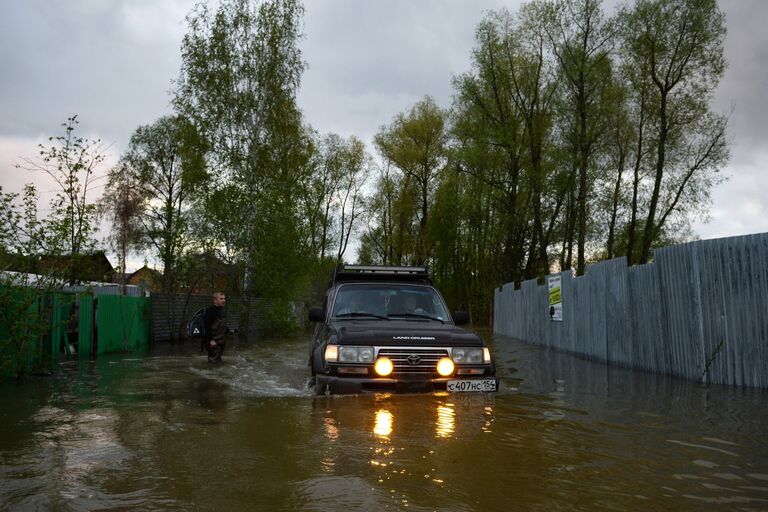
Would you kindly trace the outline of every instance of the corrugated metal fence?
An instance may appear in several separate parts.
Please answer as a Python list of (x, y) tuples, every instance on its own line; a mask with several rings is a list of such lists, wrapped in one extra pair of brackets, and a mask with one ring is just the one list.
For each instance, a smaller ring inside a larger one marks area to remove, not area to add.
[(81, 293), (70, 288), (65, 291), (51, 291), (32, 287), (0, 286), (0, 304), (9, 314), (0, 316), (0, 347), (4, 348), (0, 359), (0, 377), (14, 374), (20, 370), (27, 372), (38, 366), (58, 363), (62, 358), (88, 360), (99, 354), (128, 351), (142, 351), (148, 349), (150, 334), (150, 305), (147, 297), (115, 295), (108, 292), (94, 297), (91, 289)]
[(148, 298), (106, 294), (99, 297), (96, 310), (97, 332), (97, 349), (99, 354), (133, 350), (143, 350), (148, 347), (150, 335), (150, 302)]
[(569, 272), (561, 273), (563, 321), (551, 321), (549, 314), (548, 289), (534, 280), (524, 282), (519, 290), (507, 283), (495, 292), (493, 332), (607, 362), (712, 383), (768, 388), (768, 233), (701, 241), (658, 249), (654, 253), (655, 263), (627, 268), (625, 257), (591, 265), (584, 276), (575, 277)]
[(97, 284), (95, 285), (66, 285), (62, 287), (62, 291), (78, 293), (89, 293), (95, 296), (110, 295), (119, 295), (135, 297), (145, 297), (145, 292), (141, 287), (134, 285), (126, 285), (124, 288), (116, 284)]

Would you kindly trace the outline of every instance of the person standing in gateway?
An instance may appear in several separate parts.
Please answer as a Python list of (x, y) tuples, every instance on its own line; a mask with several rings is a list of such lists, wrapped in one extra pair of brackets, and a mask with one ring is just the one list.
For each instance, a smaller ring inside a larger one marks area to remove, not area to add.
[(226, 344), (226, 336), (228, 332), (226, 325), (224, 308), (226, 303), (226, 297), (223, 292), (219, 291), (213, 294), (213, 305), (205, 308), (205, 330), (208, 340), (206, 344), (208, 355), (208, 361), (212, 363), (220, 363)]

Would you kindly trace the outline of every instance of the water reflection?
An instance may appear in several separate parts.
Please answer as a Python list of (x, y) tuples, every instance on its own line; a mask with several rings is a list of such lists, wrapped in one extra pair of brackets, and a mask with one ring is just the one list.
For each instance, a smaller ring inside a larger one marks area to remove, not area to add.
[(492, 426), (494, 419), (493, 408), (490, 406), (485, 406), (483, 413), (485, 418), (483, 428), (482, 426), (482, 431), (486, 433), (492, 433)]
[(393, 416), (391, 412), (385, 409), (378, 409), (376, 412), (373, 432), (377, 437), (388, 441), (392, 433), (393, 425)]
[(437, 413), (435, 429), (435, 434), (437, 438), (447, 438), (452, 437), (455, 429), (456, 415), (454, 408), (454, 404), (450, 403), (446, 403), (437, 406)]
[(339, 436), (339, 431), (337, 427), (333, 418), (326, 417), (324, 420), (324, 429), (326, 438), (330, 441), (336, 441)]
[[(461, 418), (462, 422), (466, 424), (470, 430), (476, 428), (480, 431), (488, 433), (492, 432), (492, 425), (494, 421), (494, 411), (492, 405), (484, 405), (480, 408), (473, 407), (471, 397), (458, 397), (465, 400), (446, 400), (441, 398), (432, 405), (434, 412), (434, 437), (440, 439), (446, 439), (455, 437), (458, 419), (459, 421), (457, 403), (463, 406), (470, 406), (469, 412), (462, 409), (467, 415)], [(394, 403), (387, 407), (381, 405), (380, 400), (376, 400), (376, 407), (374, 414), (372, 431), (376, 440), (386, 443), (392, 441), (396, 420), (395, 411), (403, 405)], [(334, 440), (338, 437), (339, 433), (332, 419), (326, 418), (325, 422), (326, 438)], [(408, 417), (411, 423), (420, 427), (425, 427), (428, 425), (420, 421), (414, 422), (409, 411), (401, 411), (402, 415)], [(425, 398), (431, 401), (440, 395)]]
[(768, 439), (764, 434), (768, 392), (704, 387), (664, 377), (612, 368), (506, 340), (494, 351), (503, 383), (501, 392), (490, 395), (463, 394), (383, 395), (312, 397), (305, 388), (306, 339), (274, 347), (258, 344), (231, 352), (228, 365), (211, 369), (199, 353), (119, 361), (94, 367), (93, 371), (0, 388), (0, 510), (87, 510), (94, 509), (189, 510), (402, 510), (463, 512), (493, 510), (766, 510), (768, 499)]

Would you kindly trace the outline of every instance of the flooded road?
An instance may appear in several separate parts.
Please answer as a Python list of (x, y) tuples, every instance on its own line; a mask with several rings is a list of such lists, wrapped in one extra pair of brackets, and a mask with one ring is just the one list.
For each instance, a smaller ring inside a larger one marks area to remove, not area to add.
[(66, 363), (55, 377), (0, 384), (0, 510), (415, 510), (419, 511), (600, 510), (768, 510), (768, 392), (714, 387), (602, 365), (503, 338), (492, 340), (502, 391), (491, 395), (389, 395), (314, 397), (306, 387), (307, 337), (229, 346), (223, 366), (211, 367), (191, 343), (181, 348), (161, 347), (147, 357), (119, 356), (87, 364)]

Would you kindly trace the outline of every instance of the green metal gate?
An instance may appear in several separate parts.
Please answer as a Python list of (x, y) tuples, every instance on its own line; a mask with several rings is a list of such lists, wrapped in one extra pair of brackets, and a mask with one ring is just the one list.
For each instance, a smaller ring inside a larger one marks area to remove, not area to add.
[(70, 344), (67, 325), (74, 307), (78, 307), (78, 315), (74, 324), (77, 328), (77, 359), (87, 360), (100, 354), (129, 351), (147, 351), (150, 339), (150, 302), (149, 298), (113, 295), (101, 295), (95, 298), (91, 293), (51, 292), (37, 290), (31, 287), (0, 286), (0, 304), (4, 308), (0, 320), (0, 347), (4, 348), (0, 356), (0, 377), (13, 376), (22, 366), (24, 374), (38, 366), (58, 363), (62, 357), (73, 358), (74, 342)]
[(86, 359), (90, 359), (93, 353), (93, 348), (92, 344), (94, 327), (93, 320), (93, 311), (94, 303), (93, 296), (89, 294), (80, 295), (79, 305), (78, 342), (78, 358), (82, 360)]
[(97, 298), (96, 313), (97, 353), (99, 354), (132, 350), (144, 351), (148, 348), (150, 336), (150, 316), (149, 312), (150, 302), (148, 298), (113, 295), (102, 295)]

